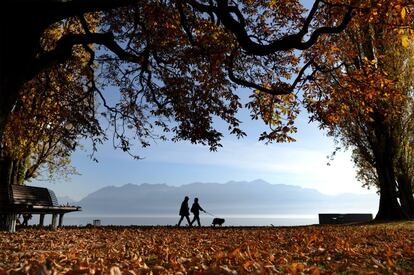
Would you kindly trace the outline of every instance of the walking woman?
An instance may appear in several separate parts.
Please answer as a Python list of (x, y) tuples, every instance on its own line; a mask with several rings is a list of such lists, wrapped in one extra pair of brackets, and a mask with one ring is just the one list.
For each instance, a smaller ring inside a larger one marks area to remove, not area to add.
[(186, 220), (187, 219), (189, 227), (191, 224), (189, 216), (189, 207), (188, 205), (189, 197), (187, 196), (186, 195), (181, 205), (180, 209), (179, 214), (181, 217), (177, 225), (178, 226), (180, 226), (181, 223), (185, 216)]

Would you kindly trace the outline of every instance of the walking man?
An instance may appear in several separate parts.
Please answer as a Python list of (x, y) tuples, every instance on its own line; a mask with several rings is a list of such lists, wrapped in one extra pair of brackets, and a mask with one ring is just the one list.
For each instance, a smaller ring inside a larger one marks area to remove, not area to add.
[(199, 215), (200, 210), (204, 212), (205, 212), (201, 206), (200, 206), (198, 202), (198, 198), (196, 198), (195, 197), (194, 202), (191, 208), (191, 212), (193, 213), (194, 217), (190, 224), (190, 226), (196, 221), (197, 221), (199, 228), (201, 225)]

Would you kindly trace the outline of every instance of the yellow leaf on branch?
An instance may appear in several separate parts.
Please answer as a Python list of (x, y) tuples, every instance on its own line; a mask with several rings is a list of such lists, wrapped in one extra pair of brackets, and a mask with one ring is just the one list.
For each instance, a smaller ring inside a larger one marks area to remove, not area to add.
[(408, 35), (403, 35), (401, 38), (401, 42), (403, 47), (407, 48), (408, 47), (410, 43)]

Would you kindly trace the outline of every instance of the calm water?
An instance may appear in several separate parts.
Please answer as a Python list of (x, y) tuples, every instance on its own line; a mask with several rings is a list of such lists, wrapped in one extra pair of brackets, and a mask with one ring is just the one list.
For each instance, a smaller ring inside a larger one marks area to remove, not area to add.
[[(126, 226), (131, 225), (177, 225), (179, 218), (179, 216), (128, 216), (117, 215), (107, 216), (79, 215), (73, 214), (69, 214), (64, 216), (63, 225), (69, 225), (84, 226), (88, 224), (92, 224), (94, 220), (100, 220), (101, 225), (122, 225)], [(220, 218), (224, 218), (226, 220), (223, 226), (284, 226), (303, 225), (318, 224), (318, 215), (221, 215)], [(201, 216), (201, 224), (205, 226), (210, 226), (214, 217), (210, 216)], [(33, 218), (30, 222), (30, 224), (37, 224), (39, 219), (37, 214)], [(45, 225), (49, 224), (51, 219), (50, 215), (45, 216)], [(184, 220), (181, 225), (185, 225), (188, 223)]]

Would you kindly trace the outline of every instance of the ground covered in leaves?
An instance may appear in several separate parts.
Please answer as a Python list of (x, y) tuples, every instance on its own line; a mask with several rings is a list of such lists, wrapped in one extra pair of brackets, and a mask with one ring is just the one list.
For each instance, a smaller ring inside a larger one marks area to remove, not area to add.
[(186, 228), (164, 227), (108, 227), (86, 228), (65, 228), (54, 231), (36, 228), (22, 229), (15, 233), (0, 232), (0, 274), (136, 274), (236, 274), (255, 273), (272, 274), (287, 273), (296, 274), (351, 273), (355, 272), (377, 274), (391, 273), (398, 274), (414, 274), (414, 221), (405, 223), (349, 226), (314, 226), (281, 228), (275, 227), (241, 228)]

